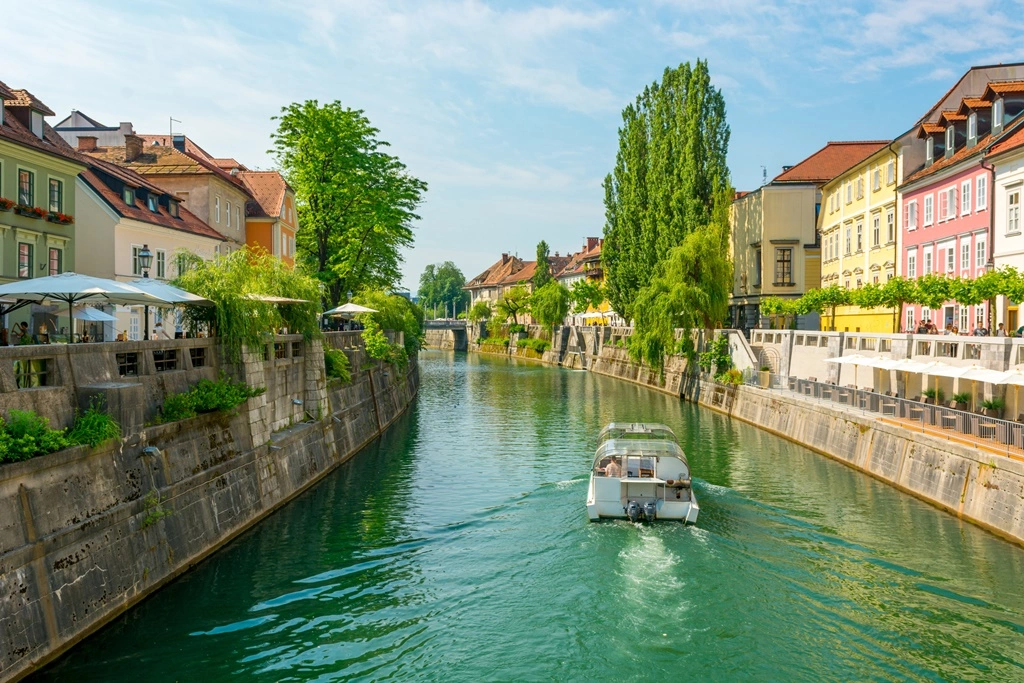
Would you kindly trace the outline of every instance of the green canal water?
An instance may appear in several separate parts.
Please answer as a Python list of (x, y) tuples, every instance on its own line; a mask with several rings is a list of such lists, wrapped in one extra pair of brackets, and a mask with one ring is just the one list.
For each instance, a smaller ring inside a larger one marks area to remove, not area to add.
[[(383, 438), (282, 510), (70, 652), (35, 680), (88, 681), (324, 681), (371, 680), (476, 681), (891, 681), (1024, 681), (1024, 551), (828, 459), (722, 416), (625, 382), (501, 359), (427, 351), (421, 358), (422, 385), (418, 402)], [(597, 430), (611, 420), (665, 422), (677, 431), (689, 457), (702, 510), (697, 527), (587, 522), (583, 505)]]

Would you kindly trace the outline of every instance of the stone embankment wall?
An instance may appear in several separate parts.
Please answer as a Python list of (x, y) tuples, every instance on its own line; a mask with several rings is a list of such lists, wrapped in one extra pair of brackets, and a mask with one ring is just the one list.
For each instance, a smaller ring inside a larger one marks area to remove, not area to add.
[[(0, 468), (0, 680), (16, 679), (48, 661), (226, 543), (339, 465), (386, 429), (410, 404), (418, 390), (418, 370), (414, 361), (405, 371), (367, 362), (357, 333), (328, 333), (325, 343), (346, 350), (354, 374), (350, 384), (326, 381), (321, 343), (280, 337), (263, 349), (245, 354), (240, 363), (222, 366), (268, 390), (230, 414), (210, 414), (174, 423), (140, 427), (123, 440), (93, 449), (80, 447)], [(93, 345), (95, 354), (112, 353), (102, 345)], [(65, 387), (68, 402), (78, 389)], [(152, 350), (143, 342), (139, 353), (149, 354)], [(89, 361), (102, 366), (107, 360), (96, 357)]]

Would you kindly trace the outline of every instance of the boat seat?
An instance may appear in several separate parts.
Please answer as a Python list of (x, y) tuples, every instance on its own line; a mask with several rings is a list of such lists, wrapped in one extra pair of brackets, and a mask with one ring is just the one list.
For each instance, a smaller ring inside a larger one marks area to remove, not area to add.
[(640, 468), (640, 478), (654, 478), (654, 469)]

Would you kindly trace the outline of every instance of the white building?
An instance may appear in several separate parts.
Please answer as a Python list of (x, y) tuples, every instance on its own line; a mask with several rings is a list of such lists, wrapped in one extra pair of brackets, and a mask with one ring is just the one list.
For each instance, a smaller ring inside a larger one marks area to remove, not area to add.
[[(993, 258), (995, 268), (1012, 267), (1024, 273), (1024, 234), (1021, 227), (1021, 201), (1024, 196), (1024, 125), (1019, 125), (1018, 130), (1011, 133), (991, 148), (986, 158), (987, 163), (994, 169), (992, 230)], [(1007, 330), (1015, 330), (1024, 322), (1018, 311), (1019, 302), (1013, 302), (1003, 295), (996, 299), (996, 324), (1004, 323)]]

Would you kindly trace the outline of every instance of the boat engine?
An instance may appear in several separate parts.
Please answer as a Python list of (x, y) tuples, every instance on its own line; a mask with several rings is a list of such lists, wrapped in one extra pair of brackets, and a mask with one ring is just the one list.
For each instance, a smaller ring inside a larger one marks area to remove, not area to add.
[(631, 522), (637, 523), (641, 517), (642, 511), (641, 505), (636, 501), (629, 501), (625, 509), (627, 515)]
[(656, 517), (657, 509), (656, 503), (652, 501), (653, 502), (647, 502), (644, 506), (644, 515), (647, 522), (652, 523), (654, 522)]

